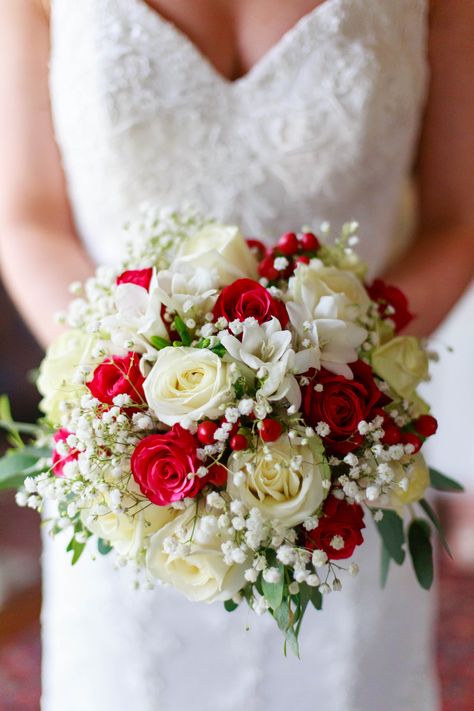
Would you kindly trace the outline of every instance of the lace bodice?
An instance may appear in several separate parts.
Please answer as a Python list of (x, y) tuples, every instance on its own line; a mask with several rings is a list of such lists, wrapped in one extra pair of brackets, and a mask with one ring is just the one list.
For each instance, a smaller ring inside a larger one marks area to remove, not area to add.
[[(329, 220), (336, 226), (350, 218), (360, 220), (362, 248), (375, 272), (390, 255), (400, 199), (411, 167), (426, 82), (425, 40), (427, 0), (328, 0), (301, 19), (247, 75), (233, 83), (223, 79), (188, 39), (141, 0), (52, 0), (51, 96), (55, 127), (78, 233), (96, 261), (113, 261), (122, 249), (121, 227), (146, 202), (178, 206), (186, 201), (225, 220), (238, 220), (247, 234), (271, 240), (285, 230)], [(171, 590), (158, 589), (152, 593), (132, 590), (133, 570), (114, 571), (110, 557), (92, 561), (85, 557), (71, 569), (63, 540), (45, 542), (43, 711), (189, 711), (285, 711), (290, 708), (327, 711), (433, 711), (437, 708), (430, 657), (430, 598), (418, 588), (409, 567), (391, 571), (389, 588), (382, 594), (378, 586), (378, 541), (370, 526), (358, 558), (363, 574), (347, 583), (343, 596), (329, 596), (324, 612), (308, 614), (302, 645), (303, 662), (282, 657), (280, 634), (271, 620), (250, 617), (244, 608), (228, 616), (220, 606), (195, 606)]]
[(123, 223), (134, 216), (143, 201), (176, 206), (188, 201), (218, 217), (239, 222), (247, 234), (273, 239), (276, 231), (299, 228), (302, 221), (318, 224), (324, 219), (337, 224), (351, 218), (361, 221), (362, 247), (374, 269), (387, 259), (402, 187), (410, 168), (425, 86), (425, 0), (328, 0), (300, 20), (243, 78), (231, 83), (222, 77), (184, 34), (159, 16), (142, 0), (56, 0), (53, 8), (51, 82), (54, 118), (78, 229), (92, 255), (101, 262), (115, 257)]

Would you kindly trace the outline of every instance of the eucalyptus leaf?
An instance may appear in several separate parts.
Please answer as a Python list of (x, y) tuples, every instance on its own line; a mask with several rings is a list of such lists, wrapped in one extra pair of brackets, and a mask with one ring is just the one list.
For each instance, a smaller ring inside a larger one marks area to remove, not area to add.
[(421, 586), (427, 590), (431, 587), (433, 580), (433, 554), (431, 542), (431, 530), (429, 525), (424, 519), (414, 519), (409, 526), (408, 537), (409, 549), (417, 579)]
[(448, 542), (446, 538), (445, 532), (441, 522), (436, 513), (428, 502), (427, 500), (423, 499), (418, 502), (420, 506), (434, 525), (438, 533), (440, 541), (443, 546), (450, 557), (453, 558)]
[(376, 523), (380, 535), (390, 557), (399, 565), (403, 564), (405, 557), (405, 552), (403, 547), (405, 543), (405, 536), (403, 528), (403, 522), (400, 516), (392, 510), (384, 510), (382, 519)]
[(227, 612), (232, 612), (238, 608), (238, 604), (236, 603), (231, 599), (224, 601), (224, 607)]
[(284, 567), (281, 563), (277, 566), (280, 572), (280, 580), (276, 583), (268, 583), (262, 575), (262, 588), (264, 596), (269, 605), (272, 610), (276, 610), (281, 604), (283, 599), (284, 585)]
[(382, 540), (381, 551), (380, 576), (380, 584), (382, 589), (384, 589), (386, 585), (388, 577), (391, 556)]
[(464, 491), (464, 487), (462, 485), (433, 468), (429, 468), (431, 486), (437, 490), (447, 492), (460, 492)]
[(112, 547), (108, 542), (101, 538), (98, 538), (97, 543), (98, 552), (102, 555), (106, 555), (110, 553), (112, 551)]

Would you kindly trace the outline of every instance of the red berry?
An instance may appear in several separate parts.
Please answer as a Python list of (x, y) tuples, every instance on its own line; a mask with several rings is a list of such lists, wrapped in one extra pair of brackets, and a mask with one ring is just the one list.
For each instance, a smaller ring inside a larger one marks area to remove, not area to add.
[(276, 420), (269, 418), (267, 418), (262, 421), (262, 425), (260, 429), (260, 435), (263, 441), (268, 442), (272, 442), (278, 439), (282, 432), (282, 427), (280, 423)]
[(422, 446), (422, 442), (418, 436), (413, 433), (409, 432), (403, 432), (402, 435), (402, 442), (404, 445), (411, 444), (414, 448), (414, 453), (418, 452)]
[(248, 444), (247, 439), (244, 435), (240, 434), (236, 434), (230, 438), (230, 445), (231, 449), (235, 451), (239, 451), (244, 450), (248, 448)]
[(435, 434), (437, 430), (438, 426), (437, 419), (430, 415), (421, 415), (414, 423), (415, 428), (419, 434), (420, 434), (424, 437), (429, 437)]
[(300, 245), (304, 251), (314, 251), (320, 249), (320, 243), (316, 236), (313, 233), (309, 232), (301, 235), (300, 240)]
[(298, 239), (295, 233), (291, 232), (287, 232), (281, 236), (277, 244), (277, 249), (285, 255), (289, 256), (297, 252), (299, 247)]
[(382, 439), (382, 443), (389, 446), (397, 444), (402, 441), (402, 434), (400, 430), (397, 426), (393, 424), (388, 423), (383, 425), (384, 433), (385, 433)]
[(265, 255), (267, 247), (259, 240), (252, 238), (246, 238), (246, 242), (250, 250), (257, 253), (258, 258), (262, 258)]
[(306, 255), (300, 255), (296, 257), (295, 261), (296, 263), (309, 264), (310, 260), (310, 258)]
[(258, 267), (258, 271), (260, 276), (267, 279), (271, 281), (277, 279), (279, 276), (279, 272), (275, 269), (274, 264), (275, 256), (272, 254), (266, 256), (260, 263)]
[(209, 467), (207, 479), (208, 483), (212, 484), (218, 487), (224, 486), (227, 481), (227, 471), (225, 467), (219, 463), (215, 463)]
[(214, 435), (219, 426), (214, 422), (209, 420), (201, 423), (198, 426), (197, 432), (197, 436), (200, 442), (206, 445), (210, 445), (215, 444)]

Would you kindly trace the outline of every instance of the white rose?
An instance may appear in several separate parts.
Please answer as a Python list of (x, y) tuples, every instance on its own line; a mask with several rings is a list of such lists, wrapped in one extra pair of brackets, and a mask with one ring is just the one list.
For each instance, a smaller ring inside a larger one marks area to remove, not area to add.
[[(317, 438), (312, 438), (311, 445), (300, 445), (292, 444), (288, 436), (284, 435), (275, 442), (268, 445), (273, 459), (268, 462), (262, 448), (254, 452), (232, 453), (227, 464), (230, 471), (227, 488), (229, 494), (232, 498), (241, 500), (249, 509), (258, 508), (267, 519), (279, 520), (288, 528), (298, 525), (314, 514), (326, 497), (326, 491), (323, 486), (323, 480), (329, 476), (329, 470)], [(244, 470), (245, 478), (239, 477), (235, 483), (233, 474)]]
[(346, 320), (354, 320), (361, 316), (366, 314), (370, 303), (369, 297), (361, 281), (354, 273), (334, 267), (327, 267), (319, 260), (314, 259), (308, 265), (300, 264), (289, 282), (289, 292), (293, 301), (299, 304), (304, 304), (311, 312), (315, 311), (322, 297), (327, 296), (344, 295), (344, 299), (339, 301), (339, 312), (336, 317)]
[(170, 537), (185, 545), (191, 537), (197, 508), (193, 503), (180, 515), (151, 537), (146, 559), (147, 569), (153, 577), (172, 586), (183, 593), (189, 600), (209, 603), (231, 599), (245, 584), (244, 572), (248, 564), (226, 564), (221, 548), (223, 540), (217, 531), (207, 537), (205, 543), (191, 542), (189, 551), (181, 552), (179, 545), (175, 553), (166, 552), (164, 542)]
[(70, 330), (63, 333), (52, 342), (40, 366), (37, 384), (38, 389), (43, 398), (40, 404), (40, 409), (45, 413), (52, 424), (60, 424), (62, 415), (60, 407), (62, 402), (79, 403), (82, 396), (87, 391), (84, 385), (77, 382), (77, 377), (80, 373), (81, 366), (92, 370), (99, 360), (92, 357), (95, 340), (94, 336), (85, 333), (79, 330)]
[(217, 224), (210, 224), (201, 229), (195, 236), (185, 241), (182, 245), (174, 267), (179, 267), (180, 263), (191, 263), (194, 268), (203, 268), (210, 272), (215, 272), (218, 277), (219, 284), (223, 286), (231, 283), (237, 279), (245, 277), (257, 279), (257, 262), (237, 227)]
[(204, 417), (215, 418), (222, 414), (221, 405), (229, 402), (232, 396), (230, 365), (224, 362), (210, 350), (187, 347), (168, 347), (159, 351), (156, 361), (144, 384), (144, 391), (149, 406), (161, 421), (171, 426), (186, 417), (194, 421)]

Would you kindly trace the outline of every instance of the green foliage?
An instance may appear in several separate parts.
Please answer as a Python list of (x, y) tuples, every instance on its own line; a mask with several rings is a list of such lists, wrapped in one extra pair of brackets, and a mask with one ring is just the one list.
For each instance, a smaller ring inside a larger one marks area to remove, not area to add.
[(227, 612), (232, 612), (237, 609), (239, 605), (236, 603), (231, 599), (224, 601), (224, 607)]
[(211, 351), (217, 355), (222, 358), (226, 353), (227, 352), (225, 348), (222, 344), (219, 343), (214, 347), (210, 349)]
[(153, 346), (155, 348), (158, 350), (162, 350), (163, 349), (171, 346), (171, 343), (165, 339), (161, 337), (157, 336), (153, 336), (151, 337), (150, 338), (150, 342)]
[(437, 531), (439, 536), (440, 541), (443, 546), (450, 557), (453, 558), (449, 545), (447, 541), (444, 529), (441, 522), (438, 517), (436, 513), (425, 499), (423, 499), (418, 502), (420, 506), (426, 514), (433, 524)]
[(382, 589), (385, 588), (387, 582), (388, 576), (391, 557), (383, 541), (382, 540), (381, 551), (380, 578), (380, 584)]
[(274, 611), (279, 608), (282, 602), (285, 584), (285, 570), (283, 564), (279, 563), (277, 567), (280, 572), (280, 580), (276, 583), (267, 582), (262, 576), (262, 588), (263, 594), (271, 609)]
[(110, 553), (112, 551), (112, 547), (108, 542), (101, 538), (98, 538), (97, 543), (98, 552), (102, 555), (106, 555)]
[(382, 520), (376, 523), (378, 530), (388, 554), (398, 565), (403, 564), (405, 557), (405, 549), (404, 551), (405, 537), (402, 519), (394, 511), (388, 510), (384, 510)]
[(431, 486), (437, 490), (447, 492), (460, 492), (464, 491), (464, 487), (462, 485), (433, 468), (429, 469)]
[(8, 451), (0, 460), (0, 490), (15, 489), (19, 488), (23, 483), (25, 478), (29, 476), (36, 476), (47, 469), (46, 467), (39, 463), (39, 460), (50, 457), (51, 451), (47, 448), (40, 448), (32, 446), (22, 446), (24, 447)]
[(77, 541), (75, 532), (67, 548), (67, 552), (72, 552), (71, 565), (75, 565), (80, 558), (85, 548), (86, 543), (81, 542)]
[(183, 345), (187, 347), (191, 346), (192, 338), (188, 329), (186, 325), (180, 316), (176, 315), (173, 322), (175, 330), (179, 335)]
[(418, 581), (423, 588), (427, 590), (431, 587), (433, 580), (433, 554), (431, 542), (431, 529), (427, 521), (420, 519), (414, 519), (409, 526), (408, 535), (408, 539), (409, 549), (415, 572)]

